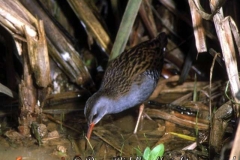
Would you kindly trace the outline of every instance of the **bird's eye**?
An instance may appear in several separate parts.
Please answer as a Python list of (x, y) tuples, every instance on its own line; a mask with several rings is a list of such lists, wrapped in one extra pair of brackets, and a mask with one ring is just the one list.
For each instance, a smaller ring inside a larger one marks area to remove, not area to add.
[(93, 121), (97, 118), (98, 114), (97, 113), (93, 115)]

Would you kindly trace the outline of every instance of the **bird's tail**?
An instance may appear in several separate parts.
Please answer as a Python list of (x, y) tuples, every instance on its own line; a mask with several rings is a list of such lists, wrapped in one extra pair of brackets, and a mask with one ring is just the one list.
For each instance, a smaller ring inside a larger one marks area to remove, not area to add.
[(147, 45), (145, 46), (149, 46), (149, 48), (159, 48), (161, 49), (165, 48), (168, 42), (167, 40), (167, 36), (166, 33), (163, 32), (161, 33), (156, 37), (153, 39), (147, 41), (143, 43), (142, 42), (142, 46)]
[(167, 42), (168, 44), (167, 37), (166, 33), (162, 32), (154, 39), (158, 41), (158, 42), (161, 46), (162, 47), (164, 48), (165, 46), (166, 48)]

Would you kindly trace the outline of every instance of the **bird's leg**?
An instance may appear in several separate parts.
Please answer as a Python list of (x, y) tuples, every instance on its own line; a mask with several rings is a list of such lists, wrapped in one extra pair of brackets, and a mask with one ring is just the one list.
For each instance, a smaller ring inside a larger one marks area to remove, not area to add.
[(140, 120), (141, 119), (144, 108), (144, 104), (141, 104), (139, 108), (139, 112), (137, 122), (133, 133), (136, 134), (137, 132)]

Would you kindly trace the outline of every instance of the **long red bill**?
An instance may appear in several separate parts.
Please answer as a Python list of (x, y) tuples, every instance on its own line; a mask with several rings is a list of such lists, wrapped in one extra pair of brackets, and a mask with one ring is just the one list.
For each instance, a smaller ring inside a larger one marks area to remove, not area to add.
[(95, 124), (93, 123), (92, 122), (89, 126), (88, 130), (87, 135), (88, 140), (90, 140), (91, 135)]

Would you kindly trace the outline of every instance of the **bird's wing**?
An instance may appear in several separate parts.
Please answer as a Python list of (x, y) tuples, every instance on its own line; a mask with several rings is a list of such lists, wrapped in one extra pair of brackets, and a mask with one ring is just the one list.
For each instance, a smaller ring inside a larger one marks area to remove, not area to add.
[(122, 94), (129, 91), (132, 83), (135, 83), (136, 79), (138, 81), (140, 75), (145, 74), (152, 77), (158, 79), (159, 78), (163, 63), (163, 49), (166, 45), (165, 40), (166, 42), (166, 36), (161, 34), (154, 39), (144, 42), (136, 46), (129, 50), (124, 52), (119, 56), (110, 62), (105, 72), (101, 87), (109, 90), (109, 94), (117, 94), (121, 93)]

